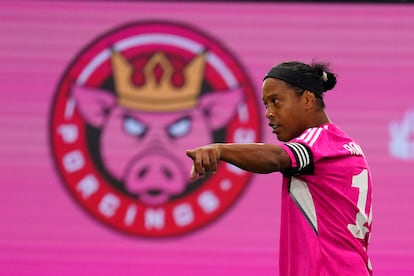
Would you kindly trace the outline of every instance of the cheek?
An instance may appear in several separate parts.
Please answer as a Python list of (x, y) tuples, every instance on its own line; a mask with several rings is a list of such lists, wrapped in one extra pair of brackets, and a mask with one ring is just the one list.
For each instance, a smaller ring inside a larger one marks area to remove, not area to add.
[(278, 115), (279, 119), (285, 122), (290, 122), (295, 120), (297, 115), (297, 112), (293, 106), (289, 105), (284, 105), (277, 109), (276, 114)]
[(291, 106), (280, 110), (279, 115), (279, 119), (281, 124), (283, 125), (284, 129), (290, 133), (296, 133), (298, 128), (299, 128), (302, 123), (302, 119), (301, 110), (292, 106)]

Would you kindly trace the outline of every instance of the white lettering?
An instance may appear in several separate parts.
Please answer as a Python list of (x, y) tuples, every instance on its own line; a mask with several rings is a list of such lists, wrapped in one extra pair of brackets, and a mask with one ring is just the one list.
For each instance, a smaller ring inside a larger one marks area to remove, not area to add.
[(250, 143), (254, 142), (256, 137), (255, 132), (253, 129), (249, 129), (239, 128), (235, 130), (234, 137), (233, 136), (235, 143)]
[[(254, 142), (256, 137), (255, 133), (253, 129), (249, 129), (239, 128), (234, 132), (234, 136), (233, 138), (235, 143), (250, 143)], [(228, 170), (238, 175), (241, 175), (246, 173), (247, 172), (229, 163), (226, 163), (226, 168), (227, 166)]]
[(389, 150), (391, 155), (400, 159), (407, 160), (414, 160), (414, 109), (405, 112), (403, 120), (399, 122), (397, 121), (390, 123), (389, 130), (391, 135), (391, 139), (389, 145)]
[(232, 186), (232, 184), (230, 180), (229, 179), (225, 179), (221, 181), (220, 184), (220, 188), (225, 191), (230, 189)]
[(99, 210), (104, 216), (109, 217), (113, 217), (116, 212), (116, 211), (120, 204), (120, 199), (113, 194), (106, 194), (102, 199), (100, 202), (99, 206)]
[(232, 164), (228, 163), (226, 163), (226, 167), (227, 167), (229, 171), (233, 172), (233, 173), (238, 175), (242, 175), (246, 173), (247, 172), (243, 170)]
[(173, 216), (177, 225), (180, 226), (184, 226), (188, 225), (194, 221), (194, 214), (192, 209), (190, 205), (185, 203), (185, 204), (178, 205), (178, 206), (174, 208), (173, 212)]
[(211, 191), (204, 191), (198, 198), (198, 202), (199, 204), (206, 213), (211, 213), (215, 211), (218, 208), (219, 204), (219, 200), (217, 196)]
[(360, 146), (353, 142), (349, 142), (348, 144), (344, 144), (343, 146), (346, 150), (350, 152), (351, 155), (364, 155), (361, 147)]
[(63, 157), (63, 165), (67, 172), (74, 172), (80, 169), (84, 166), (85, 162), (85, 161), (82, 154), (79, 150), (75, 150), (66, 154)]
[(76, 104), (76, 102), (74, 98), (69, 98), (69, 100), (67, 102), (65, 109), (64, 118), (67, 119), (71, 119), (73, 115)]
[(76, 125), (72, 124), (63, 124), (59, 126), (57, 130), (60, 135), (65, 143), (72, 143), (76, 141), (78, 137), (78, 128)]
[(85, 199), (88, 198), (98, 190), (98, 186), (99, 184), (96, 178), (92, 175), (87, 175), (81, 180), (79, 182), (76, 189), (81, 193), (83, 198)]
[(153, 228), (162, 229), (164, 226), (164, 220), (165, 222), (164, 215), (164, 210), (162, 209), (155, 210), (153, 209), (148, 209), (145, 214), (145, 227), (148, 229)]
[(124, 220), (125, 225), (130, 226), (134, 222), (137, 212), (137, 207), (134, 205), (130, 205), (127, 210), (125, 215)]
[(242, 102), (244, 103), (239, 104), (237, 108), (239, 119), (242, 122), (248, 122), (249, 118), (248, 108), (247, 107), (246, 103)]

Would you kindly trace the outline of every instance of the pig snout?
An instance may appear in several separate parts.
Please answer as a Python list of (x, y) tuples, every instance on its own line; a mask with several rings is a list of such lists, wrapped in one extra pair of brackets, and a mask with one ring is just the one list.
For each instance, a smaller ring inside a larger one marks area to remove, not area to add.
[(152, 155), (142, 156), (140, 159), (133, 161), (126, 173), (125, 180), (125, 188), (131, 193), (139, 196), (142, 202), (149, 205), (159, 205), (168, 201), (171, 196), (179, 194), (184, 191), (186, 182), (180, 169), (178, 162), (166, 156), (156, 154), (158, 155)]

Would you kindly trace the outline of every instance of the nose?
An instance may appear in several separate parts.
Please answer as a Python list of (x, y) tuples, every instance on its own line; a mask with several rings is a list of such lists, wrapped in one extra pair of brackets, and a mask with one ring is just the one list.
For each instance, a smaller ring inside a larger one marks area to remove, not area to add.
[(265, 117), (268, 119), (270, 119), (274, 117), (274, 115), (272, 111), (268, 108), (267, 108), (265, 112)]

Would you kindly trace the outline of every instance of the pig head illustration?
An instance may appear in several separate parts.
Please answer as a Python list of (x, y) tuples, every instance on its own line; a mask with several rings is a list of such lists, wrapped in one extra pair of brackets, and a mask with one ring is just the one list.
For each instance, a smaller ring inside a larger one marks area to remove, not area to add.
[(213, 142), (213, 132), (225, 126), (235, 114), (238, 105), (242, 100), (242, 89), (232, 89), (224, 91), (217, 91), (200, 94), (202, 80), (204, 72), (204, 56), (200, 54), (200, 59), (194, 58), (184, 70), (187, 85), (178, 88), (171, 85), (167, 59), (161, 54), (155, 55), (148, 63), (150, 68), (160, 65), (164, 67), (164, 72), (161, 78), (155, 79), (151, 70), (147, 70), (145, 74), (146, 80), (145, 86), (137, 87), (132, 84), (131, 79), (132, 66), (118, 53), (114, 53), (112, 59), (115, 83), (115, 93), (96, 88), (74, 85), (72, 91), (79, 113), (88, 124), (100, 130), (100, 150), (102, 161), (106, 171), (114, 178), (123, 183), (125, 190), (134, 195), (138, 196), (143, 203), (154, 206), (166, 203), (171, 197), (176, 196), (184, 192), (188, 183), (188, 173), (192, 163), (185, 155), (185, 150)]

